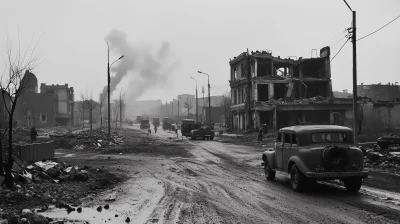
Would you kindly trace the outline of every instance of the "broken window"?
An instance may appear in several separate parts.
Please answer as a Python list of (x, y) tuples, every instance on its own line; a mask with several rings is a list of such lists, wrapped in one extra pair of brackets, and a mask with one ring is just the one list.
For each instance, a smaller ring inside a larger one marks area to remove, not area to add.
[(269, 84), (258, 84), (257, 87), (258, 101), (269, 101)]
[(283, 143), (286, 144), (290, 144), (291, 143), (290, 140), (290, 134), (288, 133), (284, 133), (283, 138)]
[(40, 117), (41, 122), (47, 122), (47, 115), (45, 114), (41, 114)]
[(276, 142), (280, 143), (278, 142), (281, 142), (282, 137), (282, 133), (278, 133), (278, 135), (276, 141)]
[(234, 68), (233, 71), (233, 80), (234, 82), (237, 78), (236, 68)]

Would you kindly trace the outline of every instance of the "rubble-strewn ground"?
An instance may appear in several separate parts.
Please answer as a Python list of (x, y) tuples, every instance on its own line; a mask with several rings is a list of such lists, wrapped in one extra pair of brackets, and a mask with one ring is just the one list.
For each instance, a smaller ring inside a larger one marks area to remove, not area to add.
[(258, 135), (243, 137), (216, 137), (216, 141), (192, 140), (177, 138), (173, 132), (160, 131), (147, 137), (146, 130), (127, 130), (117, 133), (124, 143), (107, 147), (78, 149), (74, 147), (56, 151), (58, 160), (73, 166), (83, 164), (90, 167), (103, 169), (117, 176), (125, 176), (124, 181), (108, 189), (96, 191), (96, 195), (83, 198), (79, 207), (72, 204), (57, 206), (65, 208), (58, 209), (51, 206), (47, 211), (37, 213), (55, 220), (91, 221), (89, 223), (126, 223), (126, 219), (133, 223), (307, 223), (397, 223), (400, 218), (399, 175), (375, 173), (365, 183), (359, 194), (353, 195), (345, 191), (341, 183), (335, 182), (322, 182), (312, 186), (306, 192), (300, 193), (293, 192), (287, 174), (279, 173), (274, 181), (266, 181), (261, 164), (261, 151), (273, 144), (274, 135), (265, 136), (262, 144), (256, 141)]

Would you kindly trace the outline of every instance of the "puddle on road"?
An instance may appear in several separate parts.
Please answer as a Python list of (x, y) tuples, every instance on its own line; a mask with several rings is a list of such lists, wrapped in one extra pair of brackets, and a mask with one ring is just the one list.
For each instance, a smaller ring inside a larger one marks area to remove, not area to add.
[[(131, 223), (146, 223), (152, 212), (156, 208), (158, 203), (164, 195), (164, 188), (161, 180), (151, 177), (147, 177), (141, 176), (140, 180), (135, 178), (129, 180), (119, 188), (121, 190), (113, 189), (112, 191), (104, 192), (93, 200), (94, 203), (90, 203), (87, 207), (81, 207), (83, 211), (79, 212), (76, 206), (69, 214), (66, 209), (61, 209), (57, 208), (38, 213), (40, 214), (58, 221), (66, 221), (72, 223), (117, 223), (127, 223), (125, 218), (129, 217)], [(103, 206), (107, 204), (106, 200), (113, 200), (108, 209), (102, 207), (101, 211), (97, 211), (99, 205)]]
[(75, 211), (68, 213), (66, 209), (55, 209), (40, 213), (38, 213), (42, 215), (53, 219), (59, 221), (67, 220), (73, 223), (126, 223), (125, 220), (127, 216), (118, 212), (113, 209), (107, 210), (103, 208), (101, 212), (98, 211), (94, 208), (82, 208), (82, 212), (78, 214), (75, 207)]

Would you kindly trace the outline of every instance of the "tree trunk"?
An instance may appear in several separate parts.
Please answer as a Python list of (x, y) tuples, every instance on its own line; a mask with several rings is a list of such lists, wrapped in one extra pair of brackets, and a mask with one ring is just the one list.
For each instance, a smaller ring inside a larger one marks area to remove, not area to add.
[(11, 188), (14, 186), (14, 182), (12, 174), (13, 160), (13, 156), (12, 158), (13, 153), (12, 142), (12, 135), (13, 119), (13, 115), (15, 110), (16, 102), (17, 104), (17, 99), (16, 97), (14, 102), (12, 102), (12, 106), (8, 122), (9, 123), (8, 130), (8, 160), (5, 168), (6, 174), (5, 180), (6, 186), (7, 188)]
[(94, 109), (90, 108), (90, 130), (92, 130), (92, 110)]

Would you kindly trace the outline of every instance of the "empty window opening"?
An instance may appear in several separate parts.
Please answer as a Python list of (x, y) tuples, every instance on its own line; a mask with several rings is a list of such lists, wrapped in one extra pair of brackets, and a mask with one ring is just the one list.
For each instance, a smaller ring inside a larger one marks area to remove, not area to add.
[(316, 78), (325, 78), (326, 68), (325, 63), (325, 59), (310, 59), (308, 60), (303, 62), (302, 65), (303, 73), (303, 77)]
[(258, 61), (257, 62), (257, 76), (260, 77), (267, 76), (271, 76), (272, 69), (272, 65), (271, 60), (260, 60)]
[(274, 86), (274, 98), (276, 99), (285, 98), (286, 96), (286, 95), (288, 88), (288, 83), (275, 83)]
[(257, 85), (258, 101), (269, 101), (269, 85), (267, 84), (259, 84)]
[(305, 98), (309, 98), (317, 96), (327, 97), (328, 95), (328, 87), (329, 83), (327, 82), (309, 82), (305, 83), (307, 86), (305, 94)]
[(45, 114), (41, 114), (40, 117), (40, 121), (43, 122), (47, 122), (47, 115)]

